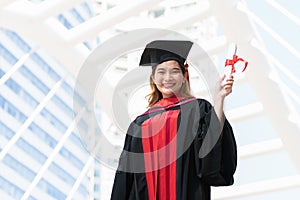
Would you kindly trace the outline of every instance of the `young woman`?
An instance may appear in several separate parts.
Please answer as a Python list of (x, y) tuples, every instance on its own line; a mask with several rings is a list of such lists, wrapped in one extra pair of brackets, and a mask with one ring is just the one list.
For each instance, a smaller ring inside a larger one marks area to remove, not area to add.
[(231, 126), (223, 114), (223, 105), (225, 97), (232, 92), (233, 79), (232, 75), (224, 82), (224, 75), (217, 84), (214, 96), (214, 108), (207, 100), (194, 98), (190, 93), (187, 67), (184, 63), (192, 45), (190, 41), (153, 41), (147, 45), (142, 55), (140, 65), (152, 65), (152, 73), (149, 80), (152, 91), (149, 95), (149, 110), (137, 117), (128, 128), (123, 152), (120, 157), (119, 163), (114, 182), (111, 199), (116, 200), (195, 200), (210, 200), (210, 186), (223, 186), (233, 184), (233, 177), (236, 167), (236, 144)]

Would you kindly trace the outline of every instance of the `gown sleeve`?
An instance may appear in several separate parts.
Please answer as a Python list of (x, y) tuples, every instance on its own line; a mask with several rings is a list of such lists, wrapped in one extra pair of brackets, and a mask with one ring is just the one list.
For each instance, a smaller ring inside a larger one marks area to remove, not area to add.
[[(131, 195), (132, 188), (133, 182), (133, 173), (123, 171), (118, 168), (115, 174), (115, 177), (111, 195), (111, 200), (120, 200), (124, 199), (128, 200)], [(121, 161), (123, 153), (124, 155), (124, 150), (128, 150), (129, 145), (130, 146), (132, 136), (126, 135), (124, 148), (122, 153), (121, 154), (119, 164)]]
[(136, 153), (139, 155), (143, 154), (142, 140), (141, 133), (141, 125), (147, 116), (142, 117), (138, 117), (129, 125), (125, 139), (123, 150), (120, 156), (119, 161), (118, 167), (116, 171), (111, 196), (111, 200), (133, 200), (139, 198), (135, 195), (145, 196), (146, 192), (139, 192), (137, 188), (144, 187), (143, 182), (136, 181), (136, 179), (140, 180), (136, 177), (140, 177), (141, 172), (140, 174), (139, 170), (144, 169), (144, 162), (141, 162), (141, 156), (133, 156), (129, 153)]
[(205, 101), (200, 107), (200, 111), (204, 113), (200, 119), (200, 124), (197, 138), (195, 144), (195, 148), (197, 157), (196, 166), (198, 170), (198, 175), (207, 185), (214, 186), (225, 186), (232, 185), (234, 181), (233, 176), (235, 172), (237, 163), (237, 152), (236, 143), (232, 128), (225, 116), (224, 117), (224, 122), (223, 127), (221, 127), (216, 114), (211, 104)]

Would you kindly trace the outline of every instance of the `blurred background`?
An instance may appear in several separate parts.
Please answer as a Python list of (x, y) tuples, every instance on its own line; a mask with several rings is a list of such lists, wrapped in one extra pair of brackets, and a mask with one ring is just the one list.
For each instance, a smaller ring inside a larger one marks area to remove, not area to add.
[[(183, 0), (124, 0), (0, 0), (0, 199), (8, 200), (13, 199), (84, 199), (105, 200), (109, 199), (115, 170), (103, 164), (88, 151), (77, 130), (90, 134), (91, 128), (78, 111), (74, 113), (73, 104), (85, 106), (85, 98), (74, 91), (77, 74), (84, 62), (97, 46), (119, 34), (138, 29), (149, 28), (165, 29), (177, 32), (186, 36), (203, 48), (215, 65), (219, 73), (223, 73), (229, 43), (234, 42), (238, 44), (238, 55), (248, 60), (249, 64), (245, 74), (237, 75), (233, 93), (226, 99), (225, 112), (234, 129), (238, 146), (238, 164), (234, 186), (212, 188), (212, 199), (259, 200), (299, 199), (300, 195), (300, 45), (300, 2), (291, 0)], [(116, 59), (107, 72), (108, 81), (106, 87), (113, 89), (125, 75), (138, 66), (141, 50)], [(122, 147), (124, 135), (105, 114), (105, 109), (110, 108), (110, 100), (103, 95), (103, 101), (94, 103), (93, 107), (99, 123), (106, 130), (105, 134), (116, 147)], [(149, 90), (141, 88), (132, 94), (128, 106), (128, 111), (132, 117), (144, 111), (146, 105), (143, 97)], [(194, 95), (201, 98), (210, 98), (204, 88), (199, 86), (203, 81), (202, 74), (190, 73), (191, 85)], [(92, 138), (97, 143), (102, 144), (96, 138)], [(117, 164), (117, 158), (110, 161)], [(124, 41), (125, 46), (131, 41)]]

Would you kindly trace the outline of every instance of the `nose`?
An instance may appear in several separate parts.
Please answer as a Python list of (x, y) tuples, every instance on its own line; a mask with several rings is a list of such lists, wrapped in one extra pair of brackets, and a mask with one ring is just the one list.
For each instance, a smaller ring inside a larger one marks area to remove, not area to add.
[(166, 72), (164, 78), (165, 81), (173, 80), (171, 79), (173, 78), (171, 73), (170, 72)]

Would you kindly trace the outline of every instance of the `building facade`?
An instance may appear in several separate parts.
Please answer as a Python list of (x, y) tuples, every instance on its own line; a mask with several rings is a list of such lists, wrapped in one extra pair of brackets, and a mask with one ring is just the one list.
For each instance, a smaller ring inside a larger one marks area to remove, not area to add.
[[(87, 160), (90, 156), (83, 144), (75, 127), (70, 126), (74, 121), (74, 117), (79, 113), (73, 113), (73, 90), (75, 82), (75, 78), (44, 50), (27, 41), (14, 31), (1, 28), (0, 33), (0, 76), (1, 80), (0, 89), (0, 148), (1, 152), (0, 169), (0, 199), (20, 199), (28, 197), (28, 199), (66, 199), (71, 197), (75, 199), (88, 199), (93, 198), (93, 186), (90, 185), (94, 174), (86, 173), (82, 178), (80, 175), (86, 164)], [(68, 11), (56, 16), (56, 20), (69, 29), (93, 16), (93, 12), (89, 3), (84, 2)], [(93, 40), (84, 43), (88, 49), (94, 48), (98, 41)], [(78, 120), (79, 127), (87, 131), (87, 124), (82, 120)], [(78, 104), (84, 104), (83, 98), (79, 98)], [(80, 177), (80, 184), (75, 184)], [(72, 190), (72, 196), (68, 196)]]

